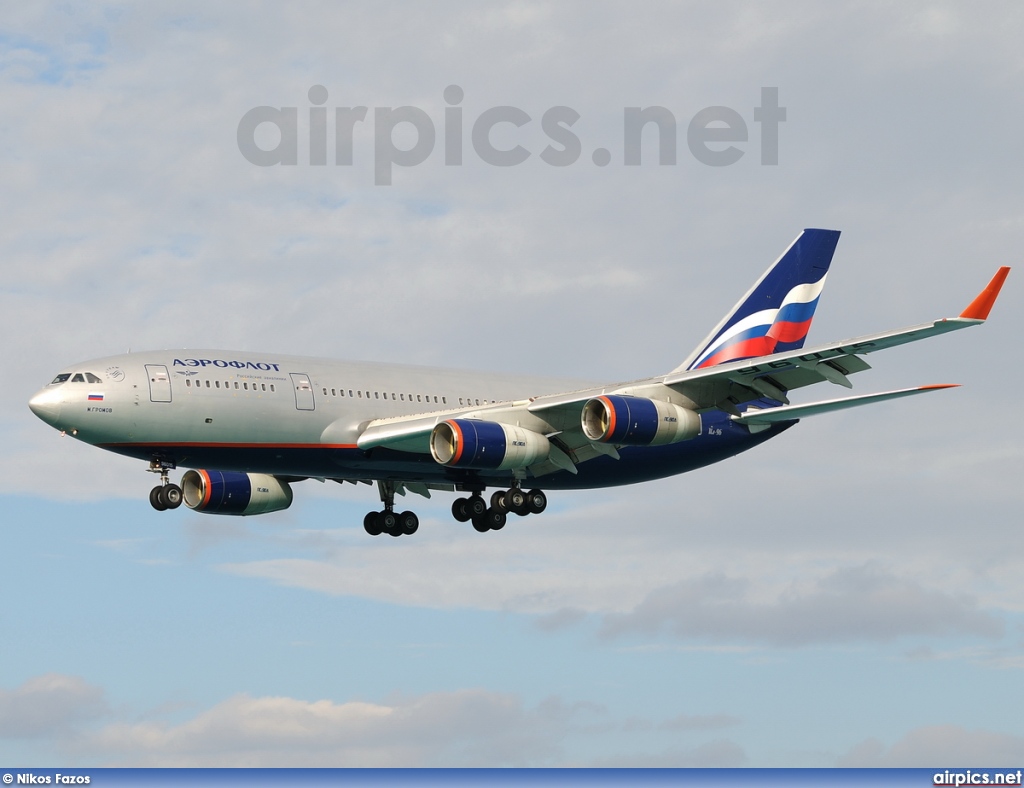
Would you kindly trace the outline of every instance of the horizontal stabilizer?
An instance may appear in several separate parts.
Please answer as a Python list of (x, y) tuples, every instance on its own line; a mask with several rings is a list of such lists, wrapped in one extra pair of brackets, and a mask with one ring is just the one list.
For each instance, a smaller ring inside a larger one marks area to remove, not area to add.
[(749, 425), (768, 425), (774, 423), (794, 420), (810, 416), (914, 395), (942, 389), (955, 387), (959, 384), (938, 384), (830, 400), (800, 405), (790, 405), (767, 409), (749, 409), (741, 415), (731, 417), (734, 421)]

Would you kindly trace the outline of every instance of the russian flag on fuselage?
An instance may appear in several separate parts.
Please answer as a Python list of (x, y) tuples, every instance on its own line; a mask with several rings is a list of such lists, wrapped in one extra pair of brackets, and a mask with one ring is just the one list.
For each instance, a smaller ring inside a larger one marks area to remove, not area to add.
[(762, 356), (803, 347), (840, 234), (830, 230), (808, 229), (803, 232), (722, 321), (683, 366), (686, 370), (708, 367), (735, 360)]

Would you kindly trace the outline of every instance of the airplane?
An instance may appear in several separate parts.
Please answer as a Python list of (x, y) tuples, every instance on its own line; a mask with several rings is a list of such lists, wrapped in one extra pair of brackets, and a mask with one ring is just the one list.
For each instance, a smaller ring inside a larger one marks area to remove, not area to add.
[[(821, 382), (851, 388), (850, 376), (870, 368), (864, 357), (874, 352), (986, 322), (1010, 268), (1000, 268), (983, 291), (957, 317), (805, 348), (805, 342), (840, 235), (838, 231), (806, 228), (681, 364), (668, 373), (629, 382), (595, 386), (516, 376), (221, 350), (132, 352), (68, 366), (30, 399), (29, 408), (41, 419), (64, 434), (106, 450), (145, 461), (161, 479), (148, 498), (157, 511), (185, 506), (201, 513), (246, 516), (284, 510), (293, 503), (292, 484), (309, 479), (377, 486), (383, 509), (367, 512), (363, 524), (368, 535), (416, 533), (420, 522), (414, 511), (395, 512), (395, 495), (464, 492), (452, 505), (452, 516), (482, 532), (503, 529), (509, 515), (539, 514), (547, 507), (546, 491), (630, 484), (678, 474), (724, 460), (779, 435), (805, 417), (950, 388), (948, 383), (793, 404), (790, 391)], [(170, 483), (170, 470), (185, 468), (180, 484)]]

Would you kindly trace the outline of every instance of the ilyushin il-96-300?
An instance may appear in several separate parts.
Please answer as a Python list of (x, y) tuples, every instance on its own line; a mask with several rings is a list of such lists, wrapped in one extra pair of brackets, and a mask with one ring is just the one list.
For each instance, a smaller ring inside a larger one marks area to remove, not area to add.
[[(838, 342), (804, 347), (839, 236), (837, 231), (810, 229), (804, 231), (681, 364), (668, 373), (629, 382), (590, 386), (519, 376), (218, 350), (137, 352), (69, 365), (29, 400), (33, 413), (55, 429), (97, 447), (146, 462), (162, 482), (150, 492), (150, 504), (160, 511), (184, 505), (197, 512), (226, 515), (253, 515), (285, 509), (292, 503), (292, 485), (307, 478), (377, 485), (382, 506), (366, 514), (363, 525), (369, 534), (412, 535), (420, 525), (414, 511), (395, 511), (395, 494), (455, 491), (452, 515), (481, 532), (503, 529), (509, 515), (540, 514), (551, 491), (624, 485), (678, 474), (723, 460), (769, 440), (808, 416), (948, 388), (932, 385), (797, 404), (790, 402), (791, 391), (821, 382), (851, 389), (850, 376), (868, 369), (866, 355), (985, 322), (1009, 270), (1001, 267), (988, 285), (958, 316)], [(187, 469), (176, 484), (169, 477), (178, 468)]]

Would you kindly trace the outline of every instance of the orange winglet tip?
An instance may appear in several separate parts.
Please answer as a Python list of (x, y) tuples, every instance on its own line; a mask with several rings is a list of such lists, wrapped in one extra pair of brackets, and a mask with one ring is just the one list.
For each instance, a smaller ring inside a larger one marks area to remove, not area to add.
[(933, 384), (929, 385), (920, 386), (918, 390), (932, 390), (945, 389), (957, 387), (961, 387), (961, 384)]
[(1011, 268), (1005, 266), (999, 269), (985, 288), (959, 316), (962, 318), (986, 321)]

